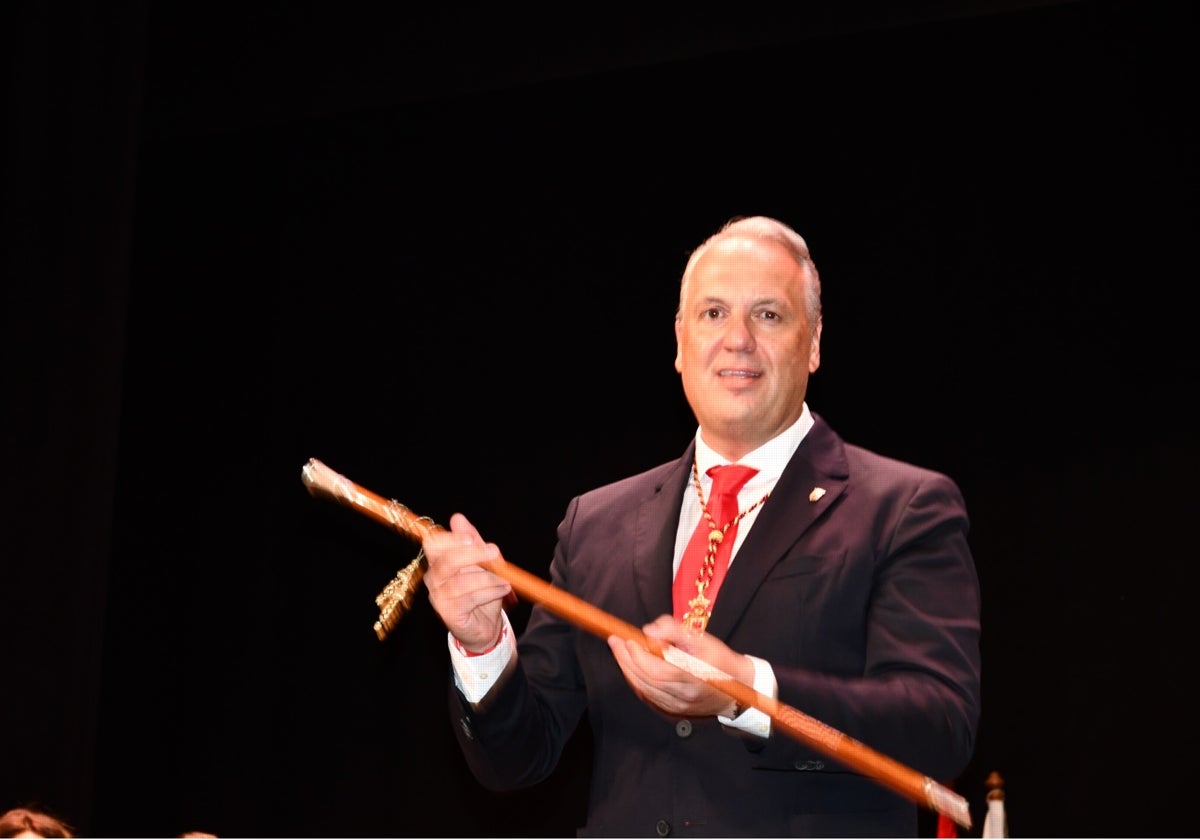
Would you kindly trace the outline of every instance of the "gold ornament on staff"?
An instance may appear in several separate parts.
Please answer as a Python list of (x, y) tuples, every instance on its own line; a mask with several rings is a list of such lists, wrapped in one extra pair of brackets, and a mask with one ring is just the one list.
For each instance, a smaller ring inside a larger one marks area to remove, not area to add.
[[(302, 481), (312, 495), (322, 494), (371, 517), (405, 536), (419, 541), (429, 530), (440, 527), (427, 517), (420, 517), (395, 500), (387, 499), (365, 489), (329, 468), (318, 459), (310, 459), (302, 468)], [(380, 642), (384, 641), (411, 606), (427, 567), (424, 551), (420, 550), (415, 558), (398, 572), (375, 599), (381, 615), (373, 627)]]
[[(674, 646), (664, 646), (636, 627), (500, 558), (479, 563), (482, 567), (507, 581), (516, 593), (604, 639), (614, 635), (638, 643), (647, 650), (729, 696), (745, 708), (754, 707), (768, 715), (778, 729), (919, 804), (948, 817), (967, 830), (972, 826), (967, 800), (950, 789), (795, 708), (770, 697)], [(421, 542), (427, 533), (443, 528), (427, 517), (419, 516), (403, 505), (365, 489), (312, 458), (302, 468), (302, 480), (312, 496), (324, 495), (359, 511), (415, 541)], [(374, 629), (382, 641), (409, 607), (428, 565), (422, 551), (375, 599), (383, 611)]]

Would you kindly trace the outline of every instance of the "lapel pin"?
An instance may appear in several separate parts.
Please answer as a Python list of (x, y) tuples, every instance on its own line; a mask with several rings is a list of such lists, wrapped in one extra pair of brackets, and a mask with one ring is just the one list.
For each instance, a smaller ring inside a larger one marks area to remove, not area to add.
[(826, 491), (823, 487), (814, 487), (808, 497), (810, 502), (817, 502), (825, 495)]

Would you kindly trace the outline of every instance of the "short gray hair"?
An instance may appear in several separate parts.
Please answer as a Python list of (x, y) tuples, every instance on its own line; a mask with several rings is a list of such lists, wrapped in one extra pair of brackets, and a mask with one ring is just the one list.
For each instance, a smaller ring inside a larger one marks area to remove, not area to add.
[[(695, 264), (707, 249), (718, 241), (737, 236), (767, 239), (783, 247), (800, 267), (807, 269), (806, 305), (808, 319), (813, 330), (821, 318), (821, 291), (819, 273), (803, 237), (789, 226), (773, 218), (765, 216), (733, 217), (694, 250), (690, 255), (681, 279), (680, 292), (680, 305)], [(675, 317), (680, 317), (680, 309)]]

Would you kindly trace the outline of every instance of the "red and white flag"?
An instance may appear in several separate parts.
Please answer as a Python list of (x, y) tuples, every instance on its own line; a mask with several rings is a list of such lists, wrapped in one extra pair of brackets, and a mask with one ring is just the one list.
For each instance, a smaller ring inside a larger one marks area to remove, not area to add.
[(990, 796), (987, 802), (987, 810), (982, 831), (982, 838), (1007, 838), (1008, 834), (1004, 800), (1002, 796)]

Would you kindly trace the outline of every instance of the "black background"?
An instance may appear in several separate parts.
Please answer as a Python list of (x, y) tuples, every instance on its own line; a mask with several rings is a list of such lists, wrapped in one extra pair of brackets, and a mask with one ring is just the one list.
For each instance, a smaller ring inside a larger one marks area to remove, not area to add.
[(464, 5), (428, 10), (277, 1), (257, 4), (18, 4), (8, 8), (3, 421), (5, 453), (0, 614), (5, 658), (0, 808), (36, 801), (94, 836), (172, 836), (194, 827), (226, 836), (564, 836), (582, 823), (589, 743), (577, 738), (554, 780), (507, 797), (483, 792), (464, 769), (445, 711), (445, 634), (423, 595), (385, 643), (374, 637), (375, 596), (416, 549), (374, 522), (304, 491), (299, 471), (310, 457), (441, 522), (461, 509), (518, 565), (545, 576), (558, 520), (573, 494), (678, 456), (695, 429), (672, 366), (678, 278), (689, 250), (731, 216), (764, 212), (789, 222), (807, 238), (824, 281), (823, 361), (808, 400), (848, 440), (950, 473), (965, 491), (984, 599), (984, 712), (974, 761), (955, 787), (971, 801), (979, 836), (989, 771), (1003, 775), (1012, 836), (1166, 836), (1194, 834), (1188, 768), (1196, 745), (1187, 674), (1193, 661), (1197, 439), (1193, 417), (1196, 153), (1193, 8), (1181, 3), (813, 3), (788, 9), (579, 7), (546, 13)]

